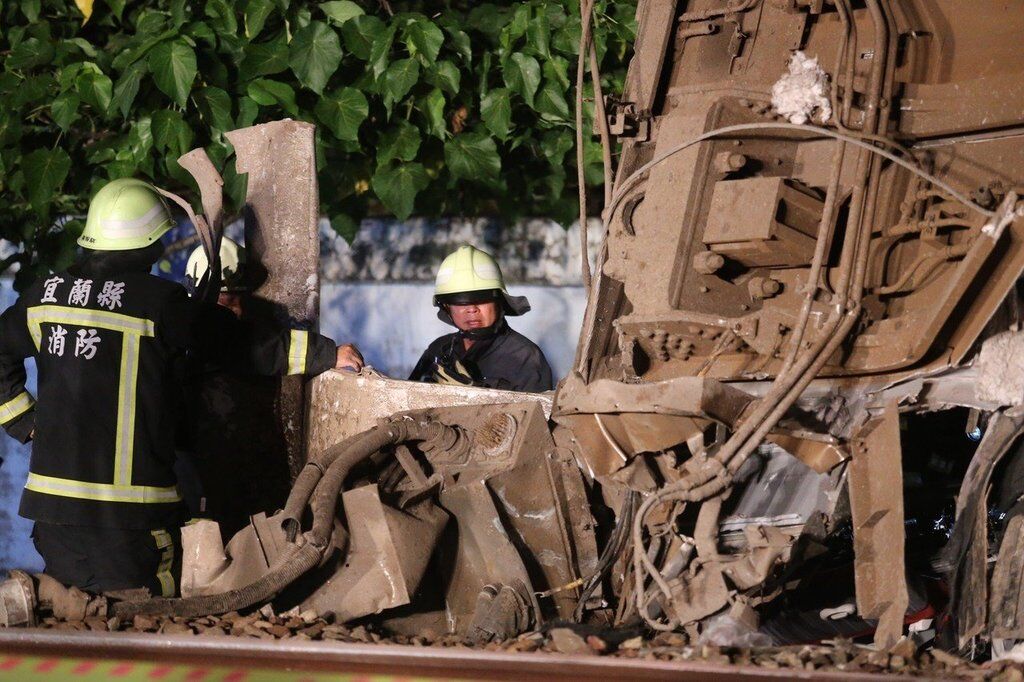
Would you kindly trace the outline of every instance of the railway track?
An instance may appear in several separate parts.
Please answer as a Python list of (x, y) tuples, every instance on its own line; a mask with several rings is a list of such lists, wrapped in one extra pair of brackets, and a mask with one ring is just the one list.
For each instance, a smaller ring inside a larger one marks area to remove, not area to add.
[(225, 637), (14, 629), (0, 632), (0, 680), (68, 679), (86, 681), (96, 679), (247, 682), (286, 679), (316, 682), (323, 680), (457, 679), (474, 680), (720, 680), (733, 679), (756, 680), (855, 680), (875, 677), (865, 673), (722, 665), (704, 662), (639, 659), (546, 653), (524, 653), (451, 648), (288, 640), (274, 641)]

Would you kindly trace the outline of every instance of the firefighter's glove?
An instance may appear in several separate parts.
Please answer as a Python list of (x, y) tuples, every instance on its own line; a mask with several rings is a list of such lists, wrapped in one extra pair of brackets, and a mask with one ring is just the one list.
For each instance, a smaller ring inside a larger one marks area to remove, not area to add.
[(446, 385), (457, 385), (470, 386), (474, 385), (474, 380), (467, 368), (458, 360), (443, 363), (439, 362), (435, 365), (434, 379), (436, 383)]

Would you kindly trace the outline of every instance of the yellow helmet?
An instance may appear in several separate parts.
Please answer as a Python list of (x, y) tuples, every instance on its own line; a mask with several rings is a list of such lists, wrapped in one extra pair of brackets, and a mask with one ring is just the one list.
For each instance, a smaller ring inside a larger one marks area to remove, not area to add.
[(446, 257), (439, 268), (436, 276), (433, 302), (439, 309), (438, 318), (449, 324), (453, 324), (444, 304), (465, 304), (493, 299), (501, 301), (504, 314), (511, 316), (517, 316), (529, 311), (531, 306), (525, 297), (508, 295), (500, 268), (491, 255), (470, 245), (464, 245)]
[[(235, 292), (249, 290), (245, 279), (245, 267), (247, 258), (245, 249), (234, 241), (227, 237), (222, 237), (219, 254), (221, 273), (220, 292)], [(186, 282), (186, 288), (193, 292), (209, 269), (209, 260), (202, 245), (199, 245), (190, 255), (185, 268)]]
[(130, 178), (124, 178), (108, 182), (91, 201), (85, 228), (77, 243), (85, 248), (104, 251), (119, 251), (145, 247), (155, 242), (174, 225), (171, 215), (163, 199), (151, 185), (141, 180)]

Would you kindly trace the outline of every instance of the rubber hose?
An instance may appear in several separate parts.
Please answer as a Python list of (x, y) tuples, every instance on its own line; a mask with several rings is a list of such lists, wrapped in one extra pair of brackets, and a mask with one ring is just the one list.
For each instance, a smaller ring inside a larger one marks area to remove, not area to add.
[(312, 543), (308, 542), (301, 546), (289, 545), (293, 549), (282, 554), (268, 572), (255, 581), (241, 588), (218, 594), (175, 599), (159, 598), (136, 602), (126, 601), (115, 603), (112, 608), (113, 616), (125, 619), (140, 615), (158, 615), (191, 618), (240, 610), (268, 600), (319, 563), (323, 550)]
[(435, 422), (420, 423), (409, 420), (396, 420), (374, 428), (364, 433), (364, 437), (351, 445), (334, 459), (313, 492), (311, 502), (314, 513), (313, 526), (310, 535), (314, 542), (325, 544), (329, 540), (335, 514), (336, 503), (345, 480), (353, 466), (388, 445), (411, 441), (428, 441), (441, 442), (446, 434), (452, 431), (451, 427)]
[[(322, 452), (301, 470), (290, 492), (283, 511), (281, 525), (286, 532), (288, 541), (293, 542), (298, 535), (301, 528), (301, 517), (315, 490), (332, 464), (352, 449), (365, 450), (361, 445), (362, 441), (380, 432), (381, 426), (377, 426), (348, 438)], [(373, 454), (374, 450), (368, 454)]]
[(284, 508), (281, 524), (286, 533), (286, 538), (289, 543), (293, 543), (301, 530), (301, 516), (309, 499), (321, 478), (323, 471), (318, 464), (310, 462), (305, 465), (296, 478)]
[(167, 615), (189, 618), (240, 610), (268, 600), (309, 570), (318, 565), (329, 545), (336, 503), (346, 476), (355, 464), (389, 444), (412, 440), (437, 440), (451, 428), (434, 422), (424, 424), (403, 420), (375, 427), (326, 451), (324, 455), (333, 459), (326, 473), (321, 477), (317, 476), (319, 469), (303, 478), (303, 486), (309, 486), (311, 481), (317, 485), (312, 493), (314, 509), (314, 527), (307, 537), (307, 542), (301, 546), (290, 544), (291, 551), (284, 552), (261, 578), (241, 588), (218, 594), (183, 598), (159, 598), (135, 602), (120, 602), (111, 607), (114, 617), (130, 618), (136, 615)]

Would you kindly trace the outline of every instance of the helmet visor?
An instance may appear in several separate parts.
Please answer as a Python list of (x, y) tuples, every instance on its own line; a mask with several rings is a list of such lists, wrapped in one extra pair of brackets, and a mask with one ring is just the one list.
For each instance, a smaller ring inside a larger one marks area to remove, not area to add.
[(501, 294), (500, 290), (494, 289), (486, 290), (461, 292), (437, 295), (436, 300), (438, 304), (451, 305), (468, 305), (485, 303), (499, 300)]

